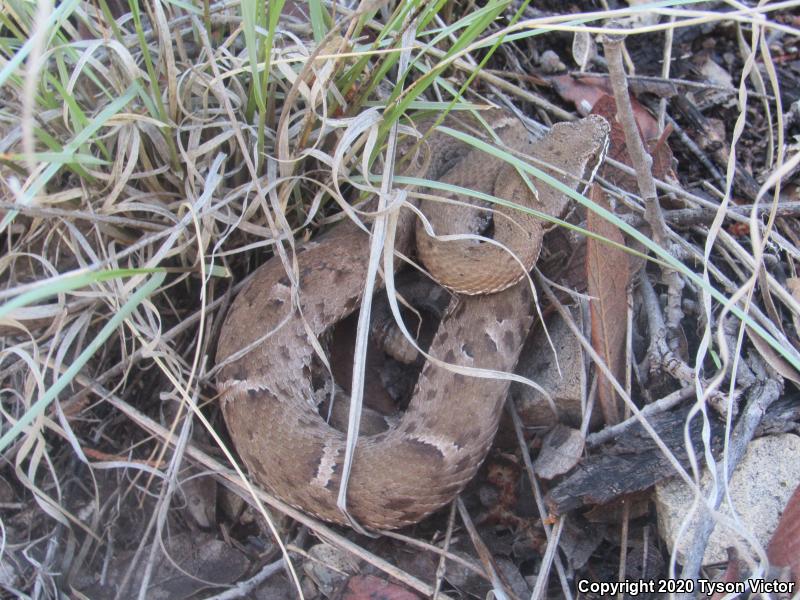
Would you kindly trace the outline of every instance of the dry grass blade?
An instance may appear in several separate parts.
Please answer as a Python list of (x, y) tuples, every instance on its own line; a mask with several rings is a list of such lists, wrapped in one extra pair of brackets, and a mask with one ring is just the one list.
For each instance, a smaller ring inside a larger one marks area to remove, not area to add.
[[(345, 217), (371, 227), (360, 202), (381, 191), (387, 200), (397, 199), (390, 185), (471, 195), (442, 184), (386, 175), (379, 191), (374, 174), (392, 129), (419, 110), (436, 116), (506, 100), (545, 123), (577, 118), (563, 101), (539, 87), (549, 81), (538, 56), (550, 45), (563, 54), (574, 31), (577, 48), (597, 32), (627, 34), (631, 62), (641, 70), (640, 47), (664, 40), (660, 83), (698, 96), (712, 87), (695, 79), (695, 69), (680, 79), (682, 35), (704, 28), (703, 46), (739, 84), (723, 90), (733, 152), (705, 162), (710, 171), (728, 162), (727, 182), (714, 189), (719, 177), (686, 189), (655, 181), (656, 190), (686, 204), (667, 218), (669, 240), (686, 254), (667, 255), (627, 221), (641, 221), (641, 199), (602, 183), (634, 213), (619, 219), (597, 198), (571, 197), (589, 210), (588, 233), (614, 243), (588, 242), (593, 343), (580, 342), (597, 366), (599, 395), (607, 423), (617, 422), (625, 405), (635, 417), (590, 437), (589, 454), (602, 453), (600, 445), (640, 421), (664, 454), (670, 453), (646, 419), (694, 396), (727, 400), (730, 410), (745, 392), (751, 353), (800, 386), (800, 354), (794, 344), (800, 319), (800, 302), (784, 283), (783, 271), (795, 274), (800, 234), (789, 217), (798, 216), (788, 185), (800, 163), (783, 73), (796, 61), (797, 0), (756, 4), (664, 0), (603, 11), (577, 0), (561, 13), (543, 12), (555, 3), (352, 2), (160, 2), (0, 0), (0, 308), (0, 520), (0, 587), (10, 593), (42, 597), (87, 594), (87, 578), (119, 587), (117, 594), (149, 595), (162, 562), (162, 538), (191, 529), (177, 487), (188, 464), (199, 464), (258, 509), (216, 514), (215, 528), (197, 539), (218, 538), (270, 563), (251, 579), (217, 598), (254, 593), (270, 575), (298, 597), (310, 590), (297, 565), (303, 552), (281, 554), (287, 532), (318, 535), (421, 595), (448, 598), (451, 573), (461, 568), (502, 595), (499, 554), (481, 514), (468, 524), (481, 560), (462, 555), (465, 531), (451, 520), (442, 550), (441, 519), (380, 540), (383, 545), (440, 560), (438, 572), (423, 575), (367, 548), (371, 542), (339, 532), (253, 488), (243, 472), (233, 473), (215, 457), (235, 458), (218, 434), (212, 443), (191, 430), (191, 420), (218, 427), (214, 353), (224, 313), (253, 270), (273, 255), (281, 259), (298, 305), (303, 293), (295, 252), (330, 224)], [(674, 299), (694, 308), (683, 315), (696, 389), (658, 391), (664, 398), (642, 410), (638, 394), (650, 390), (623, 388), (626, 267), (621, 234), (642, 242), (655, 263), (672, 269), (687, 288)], [(524, 577), (538, 575), (533, 595), (574, 594), (571, 558), (558, 552), (559, 535), (568, 535), (562, 518), (555, 529), (545, 521), (538, 555), (527, 555)], [(731, 409), (718, 497), (705, 497), (675, 456), (666, 459), (702, 500), (713, 503), (725, 493), (727, 471), (752, 435), (759, 411), (781, 392), (771, 379), (764, 399), (754, 399), (738, 417), (742, 431), (736, 433)], [(393, 299), (391, 225), (393, 204), (388, 201), (386, 238), (374, 235), (373, 275), (381, 265)], [(792, 528), (784, 522), (768, 550), (771, 561), (793, 568)], [(735, 175), (744, 167), (764, 186), (737, 207)], [(671, 99), (662, 99), (662, 120), (684, 126), (686, 141), (696, 136)], [(514, 418), (522, 459), (532, 475), (530, 433)], [(588, 72), (606, 71), (586, 44), (577, 57)], [(643, 16), (657, 17), (624, 30), (605, 26), (609, 20)], [(491, 151), (534, 178), (541, 173), (495, 147)], [(522, 380), (518, 375), (464, 369), (461, 375)], [(115, 558), (129, 551), (130, 560), (117, 580), (110, 575)], [(357, 385), (364, 372), (364, 342), (354, 370)], [(285, 529), (261, 503), (292, 519)], [(538, 483), (532, 479), (534, 501), (546, 511)], [(681, 184), (690, 168), (679, 149)], [(783, 517), (795, 522), (794, 500)], [(728, 221), (748, 224), (738, 235)], [(715, 416), (698, 402), (702, 418)], [(326, 341), (313, 339), (320, 356)]]

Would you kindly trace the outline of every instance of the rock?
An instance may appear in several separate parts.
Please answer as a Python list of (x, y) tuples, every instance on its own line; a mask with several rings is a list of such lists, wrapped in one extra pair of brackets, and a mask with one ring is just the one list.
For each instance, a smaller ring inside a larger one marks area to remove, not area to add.
[(571, 470), (581, 458), (584, 449), (585, 441), (583, 436), (579, 430), (570, 428), (563, 425), (557, 425), (548, 432), (543, 441), (542, 447), (535, 462), (534, 469), (537, 475), (543, 479), (550, 480)]
[[(544, 330), (537, 326), (525, 343), (515, 372), (537, 383), (550, 395), (560, 415), (554, 414), (545, 396), (536, 389), (517, 383), (513, 383), (510, 392), (522, 421), (526, 427), (551, 426), (559, 422), (575, 426), (580, 425), (583, 413), (582, 400), (586, 388), (583, 352), (580, 344), (561, 317), (557, 315), (548, 320), (548, 329), (555, 351), (551, 347)], [(573, 310), (573, 315), (577, 320), (580, 311)]]
[(350, 576), (358, 572), (358, 563), (348, 552), (324, 543), (319, 543), (309, 549), (308, 554), (309, 560), (303, 563), (303, 570), (314, 583), (324, 597), (331, 597), (337, 589), (344, 586)]
[(561, 60), (557, 53), (552, 50), (547, 50), (542, 53), (539, 59), (539, 65), (543, 72), (548, 74), (561, 73), (565, 72), (567, 68), (565, 64)]
[[(731, 500), (742, 523), (762, 546), (766, 548), (789, 497), (800, 482), (800, 461), (796, 460), (800, 453), (800, 437), (790, 434), (784, 434), (759, 438), (751, 442), (743, 459), (735, 471), (729, 483)], [(680, 479), (676, 477), (656, 485), (656, 505), (660, 532), (671, 550), (674, 546), (677, 534), (692, 505), (694, 496), (689, 487)], [(749, 547), (741, 536), (719, 521), (710, 538), (704, 557), (703, 564), (727, 562), (727, 547), (737, 545), (745, 549)], [(683, 558), (685, 550), (692, 539), (696, 523), (696, 516), (681, 538), (678, 554), (679, 563)], [(701, 481), (704, 490), (709, 490), (711, 477), (705, 472)], [(724, 500), (719, 510), (727, 517), (731, 517), (731, 509)], [(756, 556), (751, 552), (752, 558), (757, 560)]]

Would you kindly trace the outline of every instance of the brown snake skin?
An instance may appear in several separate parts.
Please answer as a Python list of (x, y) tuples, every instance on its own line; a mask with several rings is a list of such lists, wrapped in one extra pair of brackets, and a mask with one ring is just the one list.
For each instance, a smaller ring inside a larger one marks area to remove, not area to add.
[[(225, 419), (236, 448), (258, 482), (283, 501), (330, 522), (348, 523), (336, 504), (345, 449), (345, 435), (329, 426), (317, 412), (315, 352), (307, 337), (309, 329), (317, 337), (359, 307), (365, 284), (370, 238), (347, 220), (298, 250), (300, 312), (292, 304), (289, 280), (277, 257), (262, 265), (235, 300), (222, 327), (217, 356), (219, 363), (260, 338), (265, 338), (248, 353), (224, 365), (217, 378)], [(396, 426), (380, 434), (359, 437), (348, 487), (348, 512), (359, 524), (376, 529), (393, 529), (414, 523), (452, 500), (475, 474), (493, 442), (509, 381), (462, 376), (428, 362), (422, 370), (410, 405)], [(500, 256), (512, 273), (502, 282), (488, 281), (487, 290), (507, 288), (495, 294), (463, 296), (452, 303), (437, 332), (429, 353), (440, 360), (465, 366), (504, 371), (513, 369), (533, 318), (530, 288), (517, 263)], [(568, 199), (543, 183), (535, 182), (537, 200), (516, 172), (503, 161), (436, 132), (429, 141), (434, 159), (425, 177), (496, 195), (559, 217), (564, 212)], [(556, 125), (545, 139), (531, 143), (523, 127), (494, 110), (488, 118), (506, 145), (552, 166), (536, 165), (574, 189), (590, 161), (596, 160), (607, 140), (608, 124), (600, 116)], [(425, 240), (420, 254), (428, 270), (452, 278), (449, 287), (474, 293), (481, 287), (481, 268), (491, 281), (501, 267), (481, 263), (479, 254), (491, 254), (491, 261), (498, 260), (494, 247), (470, 242), (466, 260), (448, 271), (436, 261), (452, 262), (450, 249)], [(538, 256), (543, 230), (541, 222), (515, 211), (507, 213), (527, 231), (497, 213), (494, 217), (494, 238), (506, 236), (505, 241), (530, 267)], [(438, 235), (465, 213), (467, 221), (481, 221), (483, 211), (434, 205), (424, 209)], [(416, 218), (409, 209), (400, 210), (395, 249), (410, 256)], [(445, 174), (437, 173), (450, 150), (462, 159)]]

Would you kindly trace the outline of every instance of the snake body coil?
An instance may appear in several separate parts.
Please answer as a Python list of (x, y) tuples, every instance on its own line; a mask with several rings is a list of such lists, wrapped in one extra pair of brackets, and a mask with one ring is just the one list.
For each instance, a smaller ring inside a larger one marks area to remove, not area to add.
[[(347, 221), (298, 250), (300, 313), (293, 304), (290, 283), (278, 258), (263, 264), (236, 298), (223, 325), (218, 348), (218, 362), (264, 337), (250, 352), (224, 365), (218, 376), (226, 422), (238, 451), (258, 482), (287, 503), (332, 522), (347, 522), (336, 505), (345, 451), (345, 435), (329, 426), (317, 412), (313, 367), (315, 352), (308, 338), (308, 328), (317, 337), (359, 307), (367, 274), (370, 237)], [(476, 473), (494, 438), (509, 382), (457, 374), (428, 362), (421, 372), (411, 403), (397, 425), (385, 432), (359, 438), (348, 486), (348, 511), (360, 524), (377, 529), (391, 529), (414, 523), (451, 500)], [(468, 367), (507, 371), (513, 369), (534, 314), (528, 283), (515, 283), (523, 275), (518, 263), (510, 260), (511, 280), (503, 284), (492, 279), (501, 268), (482, 265), (479, 254), (486, 254), (487, 244), (467, 242), (468, 263), (445, 265), (444, 271), (456, 273), (457, 282), (449, 287), (475, 293), (481, 284), (481, 268), (490, 276), (487, 290), (507, 288), (494, 294), (463, 296), (451, 306), (441, 324), (428, 352), (439, 360)], [(537, 183), (535, 197), (515, 170), (506, 163), (439, 133), (429, 140), (436, 154), (451, 151), (462, 158), (445, 174), (427, 172), (427, 177), (500, 197), (557, 216), (562, 214), (568, 200), (549, 186)], [(556, 125), (545, 139), (531, 143), (521, 124), (496, 126), (505, 145), (553, 166), (536, 165), (574, 189), (589, 161), (600, 152), (609, 128), (603, 118), (591, 117), (575, 123)], [(538, 255), (543, 229), (540, 221), (519, 212), (507, 212), (508, 217), (495, 214), (495, 236), (504, 227), (515, 239), (503, 242), (532, 263)], [(418, 231), (417, 235), (427, 247), (426, 267), (436, 276), (440, 260), (453, 262), (453, 248), (429, 239)], [(415, 216), (405, 209), (397, 220), (396, 249), (409, 256)], [(435, 204), (426, 210), (438, 235), (465, 210)]]

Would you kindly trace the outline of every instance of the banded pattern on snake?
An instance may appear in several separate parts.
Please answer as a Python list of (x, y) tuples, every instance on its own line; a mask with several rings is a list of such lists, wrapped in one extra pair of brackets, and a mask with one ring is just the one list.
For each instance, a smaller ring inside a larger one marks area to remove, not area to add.
[[(277, 257), (261, 266), (235, 300), (220, 331), (218, 363), (275, 330), (248, 353), (224, 365), (217, 378), (224, 416), (236, 448), (257, 481), (283, 501), (330, 522), (347, 523), (336, 504), (345, 449), (345, 434), (329, 426), (317, 412), (314, 352), (306, 326), (317, 337), (359, 307), (367, 273), (370, 237), (348, 221), (298, 249), (299, 307), (293, 305), (289, 281)], [(421, 373), (411, 402), (398, 424), (385, 432), (359, 438), (348, 486), (348, 512), (362, 525), (376, 529), (392, 529), (414, 523), (449, 502), (475, 474), (493, 441), (509, 382), (464, 376), (427, 362)], [(428, 352), (439, 360), (470, 367), (507, 371), (513, 369), (533, 317), (532, 295), (518, 263), (490, 244), (473, 242), (441, 242), (427, 237), (411, 210), (402, 209), (398, 219), (395, 249), (410, 257), (416, 225), (417, 251), (428, 270), (452, 289), (474, 294), (483, 286), (489, 294), (461, 296), (450, 305)], [(426, 143), (435, 159), (425, 176), (516, 202), (559, 217), (567, 207), (567, 198), (543, 183), (534, 182), (537, 193), (533, 195), (513, 166), (441, 133), (434, 133)], [(536, 166), (574, 189), (590, 162), (598, 157), (607, 139), (608, 125), (600, 116), (556, 125), (544, 139), (532, 142), (524, 128), (502, 111), (491, 111), (489, 120), (505, 146), (541, 162)], [(494, 232), (531, 267), (539, 253), (543, 231), (542, 221), (507, 208), (494, 214)], [(485, 210), (427, 202), (423, 208), (437, 234), (452, 233), (446, 226), (466, 220), (474, 226), (485, 221)], [(446, 174), (435, 170), (455, 161)]]

